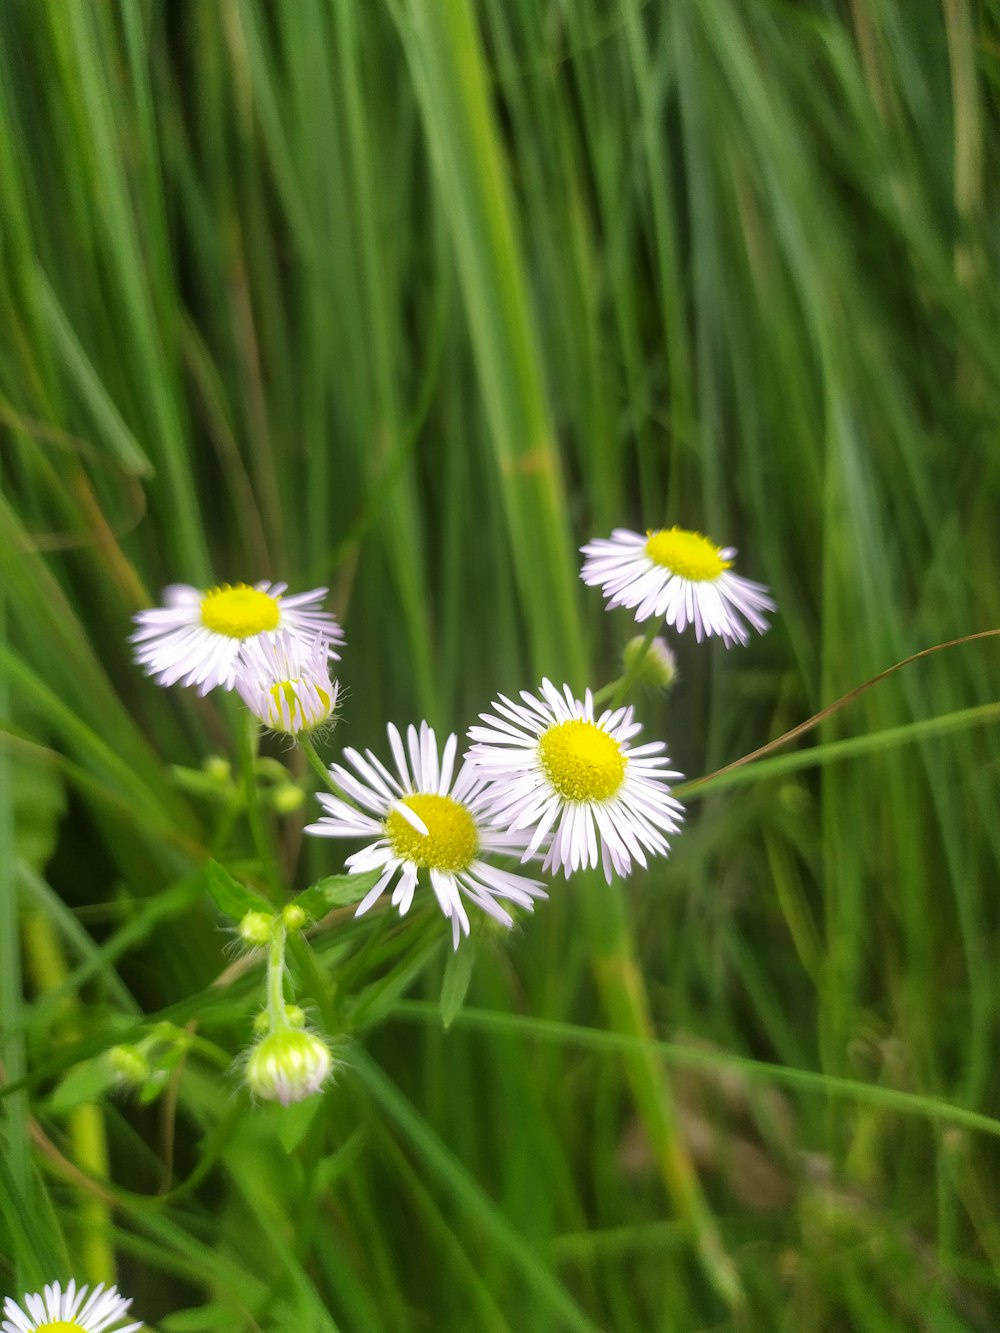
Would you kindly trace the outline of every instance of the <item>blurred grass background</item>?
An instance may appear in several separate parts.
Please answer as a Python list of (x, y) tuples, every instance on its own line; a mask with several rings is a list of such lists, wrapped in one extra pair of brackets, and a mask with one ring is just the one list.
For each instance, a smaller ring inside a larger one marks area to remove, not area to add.
[[(601, 684), (634, 626), (578, 583), (577, 545), (614, 527), (681, 523), (740, 547), (739, 572), (770, 584), (782, 609), (771, 633), (740, 652), (679, 642), (681, 681), (668, 704), (646, 701), (641, 715), (692, 777), (739, 757), (911, 651), (1000, 623), (996, 150), (1000, 28), (995, 0), (366, 0), (7, 0), (0, 10), (0, 963), (4, 1156), (0, 1172), (2, 1287), (15, 1294), (59, 1274), (120, 1281), (149, 1325), (169, 1330), (760, 1330), (972, 1333), (1000, 1322), (997, 742), (994, 703), (998, 650), (989, 639), (921, 660), (824, 724), (815, 753), (696, 798), (670, 860), (614, 889), (625, 905), (684, 1141), (743, 1294), (729, 1306), (711, 1285), (663, 1190), (595, 981), (579, 885), (565, 883), (508, 944), (480, 949), (467, 1013), (444, 1035), (436, 1013), (443, 949), (401, 1002), (359, 1008), (337, 1086), (308, 1117), (249, 1107), (234, 1078), (191, 1061), (176, 1091), (147, 1108), (119, 1098), (93, 1105), (62, 1076), (148, 1015), (191, 1020), (227, 1053), (247, 1044), (258, 979), (213, 989), (226, 941), (196, 873), (218, 830), (214, 806), (179, 786), (171, 768), (229, 752), (224, 708), (149, 683), (129, 663), (129, 616), (171, 583), (285, 578), (296, 590), (327, 582), (348, 635), (341, 744), (382, 746), (386, 719), (463, 730), (491, 697), (553, 678)], [(297, 846), (312, 800), (278, 824), (292, 884), (340, 869), (331, 845)], [(341, 947), (326, 937), (314, 948), (336, 979)]]

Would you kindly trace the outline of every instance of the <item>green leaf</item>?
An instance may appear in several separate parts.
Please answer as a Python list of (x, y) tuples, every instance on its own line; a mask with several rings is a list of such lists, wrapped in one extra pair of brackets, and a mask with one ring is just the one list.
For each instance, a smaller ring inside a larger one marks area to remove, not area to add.
[(333, 908), (352, 905), (360, 901), (379, 879), (382, 871), (377, 869), (366, 873), (325, 877), (299, 895), (294, 901), (312, 920), (318, 920)]
[(290, 1106), (273, 1108), (276, 1132), (286, 1154), (292, 1154), (303, 1141), (323, 1103), (322, 1096), (314, 1095)]
[(445, 967), (440, 1000), (440, 1007), (443, 1027), (447, 1030), (462, 1007), (469, 987), (476, 956), (476, 947), (472, 939), (465, 939), (458, 948), (449, 954)]
[(84, 1061), (72, 1067), (61, 1080), (49, 1100), (50, 1113), (60, 1116), (67, 1114), (78, 1106), (96, 1102), (116, 1081), (114, 1072), (103, 1055), (97, 1058)]
[(208, 891), (219, 910), (234, 920), (239, 921), (250, 911), (272, 912), (271, 904), (247, 888), (232, 876), (226, 868), (212, 859), (205, 867), (206, 881)]
[(226, 1330), (238, 1330), (244, 1326), (242, 1313), (233, 1311), (228, 1305), (218, 1302), (170, 1315), (160, 1321), (160, 1327), (167, 1333), (222, 1333)]
[(11, 784), (14, 812), (15, 844), (18, 856), (37, 872), (43, 872), (55, 850), (60, 823), (65, 813), (66, 803), (65, 784), (56, 768), (27, 755), (13, 755), (10, 761), (12, 767)]

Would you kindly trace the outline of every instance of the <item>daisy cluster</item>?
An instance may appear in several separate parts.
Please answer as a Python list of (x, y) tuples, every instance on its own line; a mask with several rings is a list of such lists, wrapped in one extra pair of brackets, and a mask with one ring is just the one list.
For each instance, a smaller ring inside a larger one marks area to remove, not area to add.
[[(468, 731), (468, 746), (459, 758), (459, 735), (449, 732), (442, 744), (426, 721), (405, 728), (387, 725), (388, 754), (348, 747), (327, 772), (331, 791), (318, 794), (322, 815), (305, 829), (310, 835), (363, 842), (345, 861), (351, 873), (377, 872), (376, 882), (355, 910), (361, 916), (386, 893), (402, 917), (424, 884), (451, 925), (453, 946), (470, 933), (470, 905), (509, 928), (516, 908), (528, 911), (547, 894), (544, 883), (497, 861), (540, 862), (542, 871), (570, 876), (581, 869), (600, 869), (609, 883), (669, 851), (669, 840), (680, 828), (684, 810), (670, 790), (674, 772), (661, 740), (642, 742), (632, 706), (618, 701), (646, 659), (649, 680), (665, 685), (675, 675), (671, 649), (651, 633), (626, 651), (626, 675), (613, 686), (581, 696), (544, 678), (538, 691), (498, 696)], [(319, 608), (326, 588), (287, 597), (285, 584), (263, 583), (219, 586), (203, 592), (183, 585), (167, 589), (164, 607), (140, 613), (134, 639), (137, 660), (161, 685), (192, 684), (203, 694), (212, 688), (236, 689), (252, 713), (267, 726), (311, 744), (308, 734), (332, 716), (338, 694), (328, 668), (344, 638), (332, 615)], [(583, 582), (601, 586), (609, 607), (628, 606), (640, 622), (654, 617), (679, 631), (691, 625), (698, 640), (715, 635), (729, 647), (768, 627), (763, 613), (775, 608), (766, 588), (732, 572), (735, 550), (717, 546), (699, 533), (673, 527), (641, 535), (620, 529), (583, 547)], [(599, 710), (596, 699), (611, 694), (613, 705)]]
[(329, 677), (329, 661), (338, 659), (344, 636), (333, 615), (318, 608), (328, 591), (325, 587), (287, 597), (285, 583), (262, 582), (226, 584), (202, 591), (188, 585), (172, 585), (164, 591), (164, 606), (140, 612), (135, 618), (138, 627), (131, 637), (137, 663), (163, 687), (178, 684), (194, 686), (202, 696), (214, 689), (237, 690), (251, 712), (272, 729), (293, 735), (320, 726), (334, 713), (338, 689)]

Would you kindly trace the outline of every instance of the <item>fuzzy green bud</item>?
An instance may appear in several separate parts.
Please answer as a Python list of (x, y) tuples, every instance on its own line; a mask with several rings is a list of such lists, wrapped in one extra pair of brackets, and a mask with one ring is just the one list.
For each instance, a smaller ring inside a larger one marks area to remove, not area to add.
[[(284, 1013), (286, 1021), (291, 1028), (303, 1028), (306, 1023), (306, 1013), (300, 1006), (289, 1003), (284, 1006)], [(253, 1023), (253, 1030), (256, 1035), (262, 1035), (269, 1031), (271, 1024), (270, 1015), (267, 1010), (262, 1010), (256, 1016)]]
[(319, 1092), (332, 1071), (333, 1059), (329, 1048), (321, 1038), (304, 1029), (291, 1029), (272, 1032), (252, 1047), (244, 1075), (250, 1089), (259, 1099), (277, 1101), (286, 1106)]
[(137, 1047), (129, 1045), (118, 1045), (108, 1050), (108, 1060), (114, 1073), (121, 1082), (137, 1086), (144, 1084), (151, 1074), (151, 1068), (146, 1058)]
[(282, 918), (287, 930), (291, 932), (299, 930), (305, 925), (307, 918), (305, 911), (295, 903), (290, 903), (283, 908)]
[[(665, 639), (656, 636), (652, 641), (638, 665), (635, 683), (646, 688), (658, 690), (668, 690), (675, 684), (678, 672), (675, 655)], [(629, 640), (623, 651), (623, 663), (626, 673), (630, 672), (645, 642), (644, 636), (640, 635)]]
[(256, 911), (250, 911), (244, 915), (239, 924), (238, 933), (241, 940), (250, 947), (263, 947), (269, 944), (272, 936), (275, 920), (274, 916), (268, 913)]

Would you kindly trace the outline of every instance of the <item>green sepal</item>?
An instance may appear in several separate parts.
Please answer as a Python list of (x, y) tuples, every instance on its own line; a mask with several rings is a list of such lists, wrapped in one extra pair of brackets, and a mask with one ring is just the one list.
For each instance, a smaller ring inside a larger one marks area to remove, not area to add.
[(311, 920), (319, 920), (335, 907), (349, 906), (359, 902), (381, 877), (382, 870), (378, 869), (365, 873), (325, 877), (296, 897), (293, 902), (304, 911)]
[(267, 900), (254, 893), (233, 877), (226, 868), (214, 860), (210, 860), (205, 867), (206, 885), (209, 893), (219, 910), (234, 920), (239, 922), (248, 912), (255, 911), (272, 912), (272, 906)]
[(440, 1007), (443, 1027), (447, 1030), (462, 1007), (469, 987), (476, 956), (476, 946), (472, 939), (465, 939), (457, 949), (449, 953), (445, 967), (440, 1000)]

